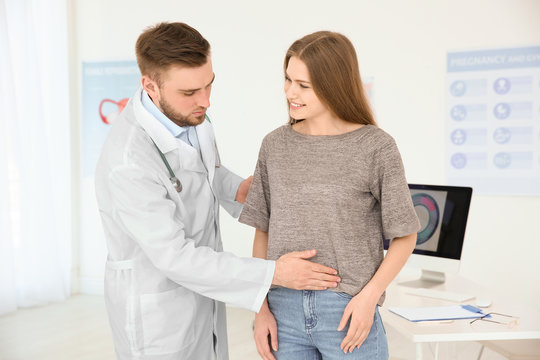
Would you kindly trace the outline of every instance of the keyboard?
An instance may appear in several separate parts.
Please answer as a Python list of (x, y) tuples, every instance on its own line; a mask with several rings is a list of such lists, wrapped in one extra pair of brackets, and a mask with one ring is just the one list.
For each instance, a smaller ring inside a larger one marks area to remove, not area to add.
[(408, 294), (419, 296), (444, 300), (455, 302), (463, 302), (474, 298), (475, 296), (468, 294), (451, 292), (447, 291), (440, 290), (436, 290), (424, 288), (409, 288), (404, 291)]

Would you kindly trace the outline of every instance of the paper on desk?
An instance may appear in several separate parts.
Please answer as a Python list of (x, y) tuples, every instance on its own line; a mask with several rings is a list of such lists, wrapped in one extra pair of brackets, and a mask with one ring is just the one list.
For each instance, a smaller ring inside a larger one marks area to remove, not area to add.
[(416, 322), (421, 321), (437, 321), (446, 320), (479, 318), (485, 316), (480, 309), (470, 305), (454, 305), (450, 306), (424, 307), (396, 308), (389, 308), (388, 310), (410, 321)]

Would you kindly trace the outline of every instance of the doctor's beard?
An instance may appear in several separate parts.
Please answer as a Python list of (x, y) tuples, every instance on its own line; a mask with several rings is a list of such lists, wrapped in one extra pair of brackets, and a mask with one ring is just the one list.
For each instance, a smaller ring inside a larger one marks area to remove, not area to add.
[(199, 111), (203, 111), (203, 115), (199, 116), (195, 116), (191, 115), (186, 116), (175, 111), (165, 99), (160, 99), (159, 104), (164, 115), (172, 121), (179, 126), (183, 127), (188, 126), (196, 126), (200, 124), (204, 121), (205, 117), (204, 113), (205, 113), (206, 109), (202, 107)]

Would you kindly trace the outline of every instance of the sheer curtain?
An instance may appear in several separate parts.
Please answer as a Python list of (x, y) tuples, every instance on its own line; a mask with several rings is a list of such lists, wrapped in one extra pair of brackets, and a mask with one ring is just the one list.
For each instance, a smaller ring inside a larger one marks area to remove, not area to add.
[(67, 33), (67, 0), (0, 0), (0, 200), (0, 314), (15, 310), (19, 307), (39, 305), (68, 298), (70, 292), (71, 248), (71, 171)]

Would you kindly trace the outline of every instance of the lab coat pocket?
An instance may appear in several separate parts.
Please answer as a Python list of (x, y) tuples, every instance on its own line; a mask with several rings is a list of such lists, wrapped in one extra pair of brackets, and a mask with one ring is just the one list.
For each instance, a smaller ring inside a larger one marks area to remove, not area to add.
[(141, 318), (143, 327), (143, 341), (144, 353), (148, 355), (166, 354), (177, 352), (192, 344), (195, 340), (195, 334), (193, 325), (196, 304), (194, 294), (189, 290), (182, 287), (179, 287), (162, 293), (150, 294), (142, 294), (140, 297)]

